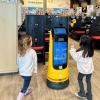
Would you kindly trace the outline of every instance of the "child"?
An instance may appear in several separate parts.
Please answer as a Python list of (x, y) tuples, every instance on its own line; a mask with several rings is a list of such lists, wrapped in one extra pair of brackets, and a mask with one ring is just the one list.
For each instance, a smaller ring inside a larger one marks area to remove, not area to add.
[[(78, 74), (78, 79), (79, 87), (80, 91), (74, 94), (77, 96), (81, 98), (85, 98), (86, 99), (87, 97), (87, 100), (92, 100), (91, 84), (91, 77), (94, 70), (94, 68), (92, 58), (94, 54), (93, 43), (91, 39), (89, 39), (91, 38), (85, 35), (83, 35), (80, 39), (80, 47), (77, 51), (74, 47), (74, 44), (71, 44), (71, 48), (70, 53), (72, 57), (77, 63), (77, 68), (79, 73)], [(83, 82), (83, 77), (86, 77), (87, 89), (86, 95), (85, 93), (83, 84), (82, 80)]]
[(32, 49), (31, 48), (32, 44), (32, 40), (31, 36), (27, 35), (22, 35), (18, 37), (18, 56), (17, 61), (19, 72), (19, 73), (23, 79), (24, 81), (23, 88), (22, 86), (21, 92), (20, 90), (18, 97), (17, 95), (17, 100), (23, 100), (25, 95), (28, 95), (31, 91), (31, 89), (30, 89), (27, 91), (28, 88), (30, 83), (33, 71), (34, 69), (34, 73), (36, 76), (37, 72), (37, 56), (36, 52)]

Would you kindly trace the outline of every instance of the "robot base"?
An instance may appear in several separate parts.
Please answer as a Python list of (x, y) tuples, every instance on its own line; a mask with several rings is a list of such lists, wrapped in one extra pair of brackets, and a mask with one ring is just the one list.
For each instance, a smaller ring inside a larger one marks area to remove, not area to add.
[(48, 80), (47, 81), (47, 86), (53, 89), (62, 89), (68, 86), (69, 84), (69, 80), (68, 80), (61, 82), (52, 82)]

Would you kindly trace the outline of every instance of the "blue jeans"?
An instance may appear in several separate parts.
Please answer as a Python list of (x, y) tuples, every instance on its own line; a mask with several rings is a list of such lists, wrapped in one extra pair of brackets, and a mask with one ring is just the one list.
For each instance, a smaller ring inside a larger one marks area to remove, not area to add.
[(78, 73), (78, 80), (80, 91), (79, 91), (83, 96), (85, 94), (83, 82), (83, 77), (86, 77), (87, 89), (87, 93), (86, 94), (87, 100), (92, 100), (92, 96), (91, 87), (91, 75), (93, 74), (86, 74)]
[(22, 76), (23, 80), (24, 78), (24, 83), (22, 88), (21, 91), (23, 93), (25, 93), (27, 90), (30, 84), (31, 78), (33, 76)]

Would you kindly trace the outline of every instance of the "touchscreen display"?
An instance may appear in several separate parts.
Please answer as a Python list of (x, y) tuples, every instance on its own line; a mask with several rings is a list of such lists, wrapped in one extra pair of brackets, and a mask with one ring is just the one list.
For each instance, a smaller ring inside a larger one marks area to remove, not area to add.
[(54, 43), (53, 47), (54, 46), (53, 50), (54, 48), (53, 53), (53, 57), (54, 55), (53, 60), (53, 64), (56, 65), (62, 65), (67, 63), (67, 42), (54, 42)]

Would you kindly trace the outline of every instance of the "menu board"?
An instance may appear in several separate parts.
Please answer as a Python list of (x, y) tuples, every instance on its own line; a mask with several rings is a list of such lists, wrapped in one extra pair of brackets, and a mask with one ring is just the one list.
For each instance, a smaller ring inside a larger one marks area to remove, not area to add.
[(70, 8), (70, 0), (58, 0), (60, 1), (56, 0), (47, 0), (47, 7), (50, 8)]
[(25, 7), (26, 8), (27, 7), (29, 9), (26, 9), (26, 13), (28, 14), (43, 15), (46, 13), (50, 14), (51, 15), (55, 15), (68, 16), (69, 15), (70, 1), (71, 0), (59, 0), (59, 2), (56, 0), (24, 0), (24, 4), (23, 9)]
[(24, 6), (31, 7), (42, 7), (43, 9), (43, 1), (45, 0), (24, 0)]
[(47, 8), (69, 8), (70, 6), (70, 0), (59, 0), (59, 3), (58, 0), (24, 0), (24, 6), (33, 7), (43, 7), (44, 4), (47, 5)]
[(16, 3), (18, 1), (16, 0), (0, 0), (0, 3)]

